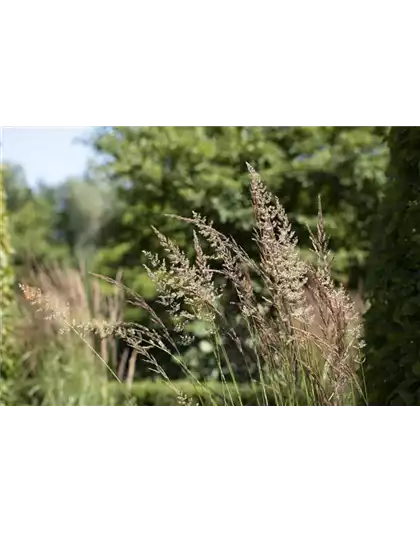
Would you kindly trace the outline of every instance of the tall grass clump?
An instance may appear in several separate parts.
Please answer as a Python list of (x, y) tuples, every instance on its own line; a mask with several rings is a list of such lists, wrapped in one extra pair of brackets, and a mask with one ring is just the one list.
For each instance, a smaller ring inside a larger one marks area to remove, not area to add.
[[(283, 206), (267, 189), (259, 175), (248, 165), (254, 220), (254, 238), (259, 250), (258, 260), (254, 260), (230, 237), (222, 234), (200, 214), (194, 212), (190, 218), (174, 217), (192, 226), (195, 257), (193, 261), (173, 242), (154, 228), (164, 253), (163, 257), (145, 252), (147, 271), (157, 290), (157, 301), (166, 311), (165, 318), (147, 303), (143, 297), (116, 281), (103, 278), (125, 291), (130, 303), (147, 311), (152, 321), (152, 326), (114, 321), (89, 321), (73, 326), (102, 336), (115, 335), (125, 340), (176, 393), (181, 404), (190, 405), (192, 399), (176, 388), (176, 382), (172, 382), (159, 361), (159, 353), (164, 352), (180, 365), (186, 377), (194, 387), (200, 404), (218, 404), (222, 396), (224, 405), (243, 405), (238, 377), (238, 359), (247, 370), (249, 381), (255, 390), (258, 405), (338, 405), (355, 404), (364, 393), (357, 374), (362, 346), (360, 317), (344, 288), (334, 284), (320, 204), (317, 231), (310, 231), (313, 259), (310, 263), (302, 260), (297, 241)], [(215, 349), (213, 353), (221, 382), (221, 391), (217, 392), (205, 381), (201, 381), (188, 365), (182, 348), (192, 342), (191, 325), (197, 320), (205, 323)]]
[(16, 333), (17, 338), (21, 338), (20, 348), (24, 355), (26, 376), (25, 380), (31, 384), (28, 395), (33, 404), (52, 405), (108, 405), (113, 403), (112, 393), (108, 385), (107, 372), (114, 375), (114, 380), (123, 381), (123, 373), (117, 357), (117, 348), (115, 340), (111, 338), (98, 339), (90, 332), (80, 332), (76, 325), (106, 320), (122, 321), (123, 303), (120, 292), (114, 291), (110, 295), (104, 292), (97, 280), (93, 280), (81, 269), (64, 268), (57, 265), (47, 269), (42, 268), (32, 271), (21, 285), (23, 297), (20, 301), (21, 318)]

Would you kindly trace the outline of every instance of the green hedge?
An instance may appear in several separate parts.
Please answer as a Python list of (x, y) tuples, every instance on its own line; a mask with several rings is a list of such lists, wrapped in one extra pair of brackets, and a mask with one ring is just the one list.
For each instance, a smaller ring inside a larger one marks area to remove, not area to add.
[(369, 275), (366, 287), (370, 307), (365, 316), (366, 361), (364, 372), (369, 405), (420, 405), (420, 215), (420, 127), (392, 127), (389, 140), (391, 156), (388, 184), (385, 191), (385, 195), (378, 218), (378, 228), (373, 240), (371, 258), (369, 262)]
[[(160, 381), (145, 380), (134, 383), (129, 394), (126, 385), (113, 385), (115, 395), (114, 400), (117, 405), (160, 406), (176, 406), (180, 404), (176, 394), (167, 383)], [(194, 386), (191, 382), (183, 381), (173, 382), (179, 390), (185, 395), (192, 400), (192, 405), (232, 405), (227, 388), (222, 386), (221, 382), (208, 382), (205, 387)], [(228, 388), (232, 396), (234, 405), (246, 405), (251, 406), (266, 405), (261, 387), (253, 386), (249, 384), (238, 385), (242, 402), (238, 401), (238, 396), (234, 386), (229, 384)], [(268, 405), (275, 405), (274, 396), (267, 391)], [(210, 396), (208, 389), (212, 391)]]
[[(140, 381), (134, 382), (130, 390), (126, 384), (119, 384), (113, 381), (108, 382), (106, 397), (102, 403), (87, 403), (87, 405), (132, 406), (178, 406), (182, 404), (177, 395), (165, 381), (147, 379)], [(208, 382), (205, 387), (194, 386), (190, 381), (178, 380), (172, 383), (183, 394), (191, 400), (192, 405), (203, 405), (207, 406), (221, 405), (232, 405), (229, 395), (229, 391), (233, 400), (233, 405), (243, 405), (250, 406), (267, 405), (262, 388), (255, 385), (247, 384), (238, 385), (241, 401), (239, 401), (235, 388), (231, 383), (228, 388), (217, 381)], [(27, 380), (25, 390), (32, 390), (30, 397), (22, 397), (21, 401), (15, 404), (22, 405), (44, 405), (43, 391), (37, 385), (37, 380)], [(274, 395), (266, 390), (268, 405), (276, 405)], [(208, 389), (212, 391), (211, 396)]]
[(14, 302), (13, 288), (15, 279), (12, 263), (13, 250), (12, 248), (8, 225), (8, 215), (6, 209), (6, 193), (4, 179), (5, 168), (0, 165), (0, 291), (1, 295), (0, 318), (1, 378), (0, 383), (0, 405), (13, 405), (15, 400), (14, 395), (14, 388), (19, 377), (20, 372), (18, 355), (15, 351), (13, 343), (11, 318)]

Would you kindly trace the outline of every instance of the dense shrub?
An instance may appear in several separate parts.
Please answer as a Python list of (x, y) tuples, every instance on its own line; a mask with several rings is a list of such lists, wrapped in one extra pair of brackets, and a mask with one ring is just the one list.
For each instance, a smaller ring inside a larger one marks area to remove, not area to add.
[(396, 127), (391, 129), (389, 141), (391, 157), (386, 193), (378, 219), (378, 226), (373, 242), (369, 276), (367, 285), (370, 308), (366, 313), (365, 334), (367, 344), (366, 355), (365, 376), (369, 403), (375, 405), (420, 405), (420, 137), (420, 128)]
[(18, 377), (18, 363), (16, 354), (14, 353), (12, 336), (11, 317), (13, 302), (13, 296), (14, 274), (12, 264), (12, 249), (10, 241), (6, 203), (4, 181), (4, 170), (2, 166), (0, 170), (0, 282), (1, 298), (0, 319), (1, 347), (1, 387), (0, 392), (1, 396), (0, 400), (1, 404), (7, 404), (13, 402), (14, 379)]

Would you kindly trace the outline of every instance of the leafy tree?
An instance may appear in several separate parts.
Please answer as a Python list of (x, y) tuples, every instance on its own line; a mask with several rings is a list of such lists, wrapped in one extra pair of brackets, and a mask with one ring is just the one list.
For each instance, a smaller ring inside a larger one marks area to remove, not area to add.
[(389, 176), (384, 199), (378, 219), (378, 225), (373, 241), (370, 263), (370, 273), (367, 286), (370, 306), (365, 319), (366, 353), (365, 376), (369, 403), (375, 405), (420, 405), (420, 200), (420, 127), (395, 127), (391, 129), (389, 140), (390, 156)]
[(7, 196), (7, 205), (9, 216), (11, 240), (14, 251), (14, 263), (18, 278), (29, 267), (41, 263), (50, 263), (56, 261), (62, 261), (70, 256), (65, 242), (60, 239), (56, 231), (57, 220), (56, 203), (54, 188), (41, 184), (34, 190), (28, 185), (22, 167), (15, 165), (5, 165), (4, 177)]
[(3, 172), (4, 186), (6, 194), (6, 198), (7, 208), (9, 212), (14, 212), (23, 206), (32, 196), (32, 192), (28, 184), (24, 170), (21, 165), (7, 163), (3, 165)]
[(387, 148), (383, 140), (387, 128), (373, 127), (155, 127), (117, 127), (97, 129), (92, 142), (98, 153), (106, 158), (104, 167), (110, 180), (116, 184), (119, 196), (124, 204), (124, 213), (109, 226), (104, 238), (103, 264), (112, 273), (118, 264), (125, 267), (127, 278), (140, 287), (144, 282), (138, 269), (143, 249), (154, 250), (156, 241), (150, 225), (155, 225), (182, 244), (190, 241), (183, 226), (165, 217), (166, 212), (189, 216), (194, 209), (207, 216), (223, 231), (230, 234), (250, 252), (254, 245), (249, 237), (251, 218), (245, 162), (250, 162), (263, 176), (272, 191), (281, 198), (301, 241), (308, 244), (306, 225), (315, 226), (317, 207), (316, 196), (321, 193), (326, 217), (326, 228), (331, 237), (331, 247), (336, 256), (336, 276), (354, 286), (363, 275), (372, 219), (378, 207), (388, 156)]

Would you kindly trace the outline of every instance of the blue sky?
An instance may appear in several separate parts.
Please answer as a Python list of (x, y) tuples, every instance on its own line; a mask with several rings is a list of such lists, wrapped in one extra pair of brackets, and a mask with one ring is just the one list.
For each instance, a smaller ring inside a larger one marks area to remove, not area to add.
[(89, 148), (73, 141), (78, 137), (89, 135), (90, 128), (63, 128), (2, 128), (3, 161), (18, 163), (23, 167), (30, 185), (34, 185), (40, 180), (53, 184), (58, 183), (69, 176), (80, 176), (86, 168), (87, 161), (93, 154)]

